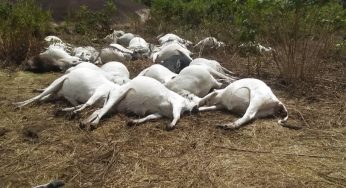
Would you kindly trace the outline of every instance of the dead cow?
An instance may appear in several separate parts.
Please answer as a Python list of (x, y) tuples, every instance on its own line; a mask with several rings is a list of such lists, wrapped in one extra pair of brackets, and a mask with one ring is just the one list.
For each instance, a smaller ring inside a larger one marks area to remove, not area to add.
[(128, 70), (126, 67), (126, 66), (119, 62), (112, 61), (105, 64), (100, 67), (99, 67), (94, 64), (87, 62), (83, 62), (74, 67), (69, 68), (65, 73), (67, 74), (76, 69), (82, 68), (86, 68), (97, 71), (101, 73), (109, 80), (117, 84), (121, 85), (128, 82), (130, 79), (129, 80), (130, 75)]
[(172, 122), (166, 126), (167, 130), (173, 129), (180, 118), (181, 114), (187, 111), (196, 111), (198, 107), (197, 103), (184, 98), (176, 93), (166, 88), (166, 87), (156, 80), (148, 77), (138, 76), (120, 88), (111, 92), (103, 108), (96, 111), (89, 117), (81, 123), (85, 125), (97, 125), (102, 117), (112, 109), (116, 110), (117, 112), (132, 113), (142, 116), (147, 115), (146, 117), (139, 119), (129, 121), (129, 125), (142, 123), (148, 120), (157, 119), (164, 117), (173, 118)]
[[(77, 68), (69, 73), (64, 75), (57, 79), (45, 89), (42, 93), (37, 96), (22, 102), (13, 103), (19, 108), (29, 104), (33, 102), (39, 101), (43, 101), (47, 99), (55, 97), (58, 98), (64, 98), (70, 102), (73, 106), (77, 106), (81, 103), (85, 103), (83, 108), (96, 104), (101, 107), (102, 105), (109, 95), (111, 90), (117, 90), (120, 86), (111, 82), (101, 73), (97, 71), (87, 68)], [(70, 109), (64, 109), (67, 111), (75, 110), (72, 108)]]
[(166, 83), (165, 86), (171, 90), (176, 92), (179, 93), (184, 90), (189, 92), (199, 97), (203, 97), (208, 94), (211, 89), (220, 88), (222, 84), (223, 83), (219, 83), (205, 67), (194, 65), (190, 66), (188, 66), (181, 71), (178, 75), (171, 80)]
[(288, 120), (288, 113), (286, 107), (278, 99), (273, 93), (271, 89), (262, 81), (257, 79), (249, 78), (244, 79), (238, 80), (232, 83), (227, 87), (223, 89), (214, 91), (208, 95), (201, 99), (200, 104), (206, 104), (208, 107), (200, 107), (199, 110), (202, 111), (225, 109), (240, 114), (244, 114), (242, 118), (239, 119), (234, 122), (224, 124), (219, 126), (228, 129), (235, 129), (255, 119), (274, 115), (283, 118), (278, 121), (280, 125)]
[(141, 72), (140, 72), (138, 76), (144, 76), (153, 78), (164, 84), (165, 83), (166, 83), (172, 79), (178, 74), (174, 73), (167, 68), (162, 65), (158, 64), (155, 64), (145, 69)]
[(36, 72), (60, 71), (64, 71), (71, 67), (76, 65), (80, 63), (80, 58), (76, 57), (70, 55), (65, 51), (61, 48), (56, 46), (49, 46), (47, 50), (45, 52), (41, 53), (40, 54), (29, 59), (24, 68), (26, 70)]
[(227, 83), (235, 81), (238, 78), (231, 75), (235, 75), (234, 73), (221, 66), (220, 63), (214, 60), (211, 60), (203, 58), (195, 58), (190, 64), (190, 66), (201, 66), (208, 70), (213, 76), (215, 78), (221, 81), (221, 80), (226, 82)]

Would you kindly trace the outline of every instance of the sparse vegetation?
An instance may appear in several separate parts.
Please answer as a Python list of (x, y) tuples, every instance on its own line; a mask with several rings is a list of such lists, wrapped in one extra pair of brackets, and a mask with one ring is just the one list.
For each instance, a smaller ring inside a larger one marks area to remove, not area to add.
[(276, 1), (272, 0), (262, 1), (253, 0), (243, 1), (228, 1), (224, 0), (206, 1), (202, 0), (196, 1), (179, 1), (157, 0), (152, 2), (152, 17), (150, 29), (152, 28), (159, 29), (156, 34), (161, 32), (174, 31), (186, 34), (193, 32), (195, 36), (204, 36), (208, 35), (215, 36), (236, 48), (241, 44), (256, 41), (272, 47), (276, 50), (273, 59), (276, 63), (276, 67), (279, 73), (278, 77), (282, 78), (287, 83), (295, 83), (302, 80), (307, 82), (314, 81), (314, 79), (321, 71), (325, 62), (326, 53), (330, 52), (335, 44), (334, 38), (336, 33), (345, 32), (346, 20), (346, 12), (338, 1)]
[(77, 10), (71, 12), (67, 19), (69, 25), (74, 27), (75, 32), (83, 35), (87, 35), (93, 37), (101, 37), (106, 35), (110, 31), (110, 27), (112, 24), (112, 19), (114, 14), (116, 10), (116, 6), (115, 5), (114, 0), (107, 0), (105, 4), (103, 9), (99, 11), (95, 11), (91, 10), (88, 6), (83, 5)]
[(31, 55), (37, 53), (41, 50), (41, 44), (42, 38), (49, 28), (49, 22), (51, 21), (51, 17), (49, 12), (43, 10), (36, 4), (35, 0), (19, 0), (14, 4), (10, 1), (4, 0), (0, 2), (0, 56), (1, 64), (10, 64), (14, 63), (18, 65), (24, 60)]

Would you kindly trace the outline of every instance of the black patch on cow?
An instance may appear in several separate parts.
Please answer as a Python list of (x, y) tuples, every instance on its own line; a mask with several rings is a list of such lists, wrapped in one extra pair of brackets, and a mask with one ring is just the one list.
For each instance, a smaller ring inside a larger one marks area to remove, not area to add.
[(160, 63), (162, 65), (167, 68), (171, 71), (178, 74), (181, 70), (188, 66), (190, 66), (189, 65), (191, 61), (188, 57), (180, 55), (174, 55)]

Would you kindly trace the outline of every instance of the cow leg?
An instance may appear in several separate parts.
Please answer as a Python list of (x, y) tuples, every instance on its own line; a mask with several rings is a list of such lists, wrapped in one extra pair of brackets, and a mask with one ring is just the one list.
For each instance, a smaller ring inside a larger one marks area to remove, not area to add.
[(89, 126), (94, 126), (98, 124), (100, 119), (115, 105), (119, 103), (126, 95), (126, 94), (133, 89), (129, 88), (126, 88), (125, 90), (119, 91), (110, 91), (110, 93), (108, 97), (107, 96), (108, 100), (106, 100), (104, 105), (101, 109), (97, 110), (89, 117), (85, 120), (80, 123), (84, 126), (91, 125)]
[(83, 106), (83, 104), (79, 105), (72, 107), (60, 109), (62, 110), (60, 111), (67, 112), (73, 111)]
[(74, 98), (68, 97), (63, 97), (74, 106), (77, 106), (79, 104)]
[(77, 109), (76, 109), (72, 112), (77, 113), (83, 110), (89, 106), (92, 106), (93, 105), (103, 97), (106, 91), (102, 89), (97, 89), (99, 90), (96, 90), (94, 94), (89, 98), (87, 102), (82, 105)]
[(218, 82), (212, 75), (211, 77), (213, 85), (213, 88), (218, 88), (216, 89), (221, 88), (222, 84), (223, 83)]
[(166, 126), (166, 130), (172, 130), (174, 129), (177, 122), (180, 118), (181, 114), (182, 106), (179, 104), (172, 103), (173, 109), (173, 119), (171, 123)]
[(127, 123), (127, 126), (131, 126), (135, 124), (145, 123), (143, 122), (150, 120), (158, 119), (164, 117), (161, 114), (157, 113), (154, 114), (151, 114), (143, 118), (133, 120), (129, 120)]
[(41, 101), (45, 101), (52, 97), (52, 94), (48, 94), (46, 95), (39, 100)]
[(250, 102), (250, 104), (247, 109), (245, 113), (242, 118), (239, 119), (234, 122), (230, 123), (223, 124), (218, 126), (226, 129), (236, 129), (245, 124), (249, 122), (255, 118), (256, 118), (257, 113), (258, 109), (256, 104)]
[(37, 96), (22, 102), (12, 103), (15, 105), (19, 108), (20, 108), (26, 105), (36, 101), (40, 100), (45, 97), (45, 96), (54, 94), (58, 92), (59, 91), (68, 75), (65, 75), (57, 79), (45, 89), (42, 93)]
[(218, 72), (215, 70), (211, 68), (208, 68), (208, 70), (213, 77), (216, 78), (223, 79), (228, 81), (232, 79), (226, 75), (222, 73)]
[(206, 102), (212, 98), (216, 97), (217, 93), (218, 92), (212, 91), (214, 92), (210, 93), (204, 97), (200, 100), (198, 105), (201, 106), (205, 105)]
[(205, 111), (209, 111), (223, 109), (223, 106), (221, 105), (216, 105), (212, 106), (204, 107), (199, 107), (198, 110), (202, 112)]

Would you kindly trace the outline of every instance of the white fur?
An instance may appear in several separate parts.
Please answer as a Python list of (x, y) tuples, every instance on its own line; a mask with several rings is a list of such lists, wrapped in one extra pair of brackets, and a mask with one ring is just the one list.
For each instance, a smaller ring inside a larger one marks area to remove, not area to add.
[(101, 73), (109, 80), (117, 84), (121, 85), (126, 83), (130, 80), (129, 77), (129, 72), (125, 65), (119, 62), (109, 62), (99, 67), (91, 63), (87, 62), (83, 62), (74, 67), (69, 68), (65, 73), (67, 74), (74, 70), (78, 68), (86, 68), (97, 71)]
[(105, 104), (103, 108), (94, 112), (90, 117), (83, 121), (83, 124), (87, 124), (96, 125), (103, 116), (112, 109), (116, 109), (117, 112), (130, 113), (134, 113), (140, 116), (149, 115), (144, 118), (130, 121), (131, 124), (136, 123), (142, 123), (151, 119), (157, 119), (163, 117), (173, 118), (173, 120), (167, 127), (167, 129), (173, 129), (180, 118), (181, 114), (186, 111), (191, 111), (197, 107), (197, 103), (192, 102), (169, 90), (156, 80), (148, 77), (138, 76), (120, 88), (111, 92), (109, 99)]
[(66, 51), (67, 52), (71, 52), (71, 51), (73, 47), (71, 44), (63, 42), (59, 37), (55, 36), (48, 36), (44, 38), (45, 42), (49, 45), (47, 46), (54, 46), (62, 49)]
[[(22, 107), (33, 102), (45, 100), (49, 98), (56, 97), (60, 98), (62, 97), (69, 101), (72, 105), (76, 106), (80, 103), (85, 103), (84, 107), (89, 106), (96, 104), (99, 106), (102, 106), (108, 96), (110, 91), (118, 89), (120, 86), (113, 83), (106, 78), (103, 74), (98, 71), (93, 70), (88, 68), (77, 68), (69, 73), (64, 75), (57, 79), (44, 90), (41, 94), (37, 96), (22, 102), (15, 103), (18, 107)], [(69, 111), (74, 110), (72, 107)]]
[(136, 51), (142, 54), (147, 53), (149, 53), (150, 49), (149, 50), (149, 45), (143, 38), (139, 37), (134, 37), (129, 43), (128, 49), (135, 51)]
[(152, 58), (153, 62), (158, 63), (160, 63), (165, 60), (175, 55), (180, 55), (179, 51), (186, 55), (186, 57), (190, 58), (192, 62), (192, 58), (190, 57), (192, 54), (192, 52), (181, 45), (177, 43), (171, 43), (167, 45), (161, 48), (162, 49), (152, 54)]
[(124, 46), (128, 46), (130, 42), (135, 36), (134, 34), (130, 33), (126, 33), (124, 34), (118, 38), (116, 42), (121, 45)]
[(99, 55), (99, 53), (94, 47), (90, 46), (86, 46), (84, 47), (79, 47), (73, 48), (72, 53), (73, 56), (78, 57), (83, 61), (94, 62), (96, 62)]
[(220, 88), (222, 84), (220, 83), (216, 80), (214, 78), (210, 73), (210, 72), (203, 67), (195, 65), (193, 65), (185, 68), (174, 78), (165, 84), (165, 86), (175, 92), (179, 93), (184, 90), (188, 91), (195, 95), (199, 97), (203, 97), (208, 94), (211, 89), (216, 88)]
[(221, 66), (220, 63), (214, 60), (211, 60), (203, 58), (195, 58), (190, 64), (190, 66), (195, 65), (202, 66), (206, 68), (214, 77), (214, 78), (221, 79), (225, 79), (229, 82), (234, 81), (236, 78), (232, 76), (234, 73)]
[(195, 48), (213, 48), (217, 49), (221, 47), (224, 47), (225, 45), (225, 43), (217, 40), (215, 37), (208, 37), (198, 42), (194, 47)]
[(214, 91), (202, 99), (201, 100), (200, 105), (205, 104), (209, 107), (200, 107), (199, 110), (203, 111), (221, 109), (226, 109), (230, 111), (235, 112), (239, 114), (244, 114), (243, 117), (231, 123), (227, 123), (221, 126), (233, 129), (245, 124), (257, 118), (266, 117), (272, 115), (276, 115), (281, 109), (284, 114), (284, 118), (278, 121), (281, 123), (287, 121), (288, 115), (287, 110), (283, 104), (279, 101), (272, 91), (263, 81), (257, 79), (249, 78), (238, 80), (232, 83), (227, 87), (223, 89)]
[(166, 83), (172, 79), (178, 74), (174, 73), (165, 67), (159, 64), (155, 64), (143, 70), (138, 76), (145, 76), (150, 77), (164, 84), (165, 83)]
[(106, 63), (112, 61), (116, 61), (123, 62), (131, 60), (133, 58), (131, 54), (127, 53), (124, 53), (116, 49), (112, 48), (106, 48), (102, 49), (99, 56), (102, 62), (102, 63)]
[(159, 39), (158, 40), (161, 45), (163, 45), (165, 43), (172, 41), (176, 41), (182, 44), (187, 45), (187, 46), (192, 44), (192, 42), (187, 40), (183, 39), (180, 37), (174, 34), (170, 33), (167, 34), (161, 37), (159, 35)]
[(116, 42), (118, 38), (125, 34), (125, 32), (120, 30), (114, 30), (113, 33), (110, 34), (106, 36), (103, 40), (105, 40), (107, 42), (111, 43)]

